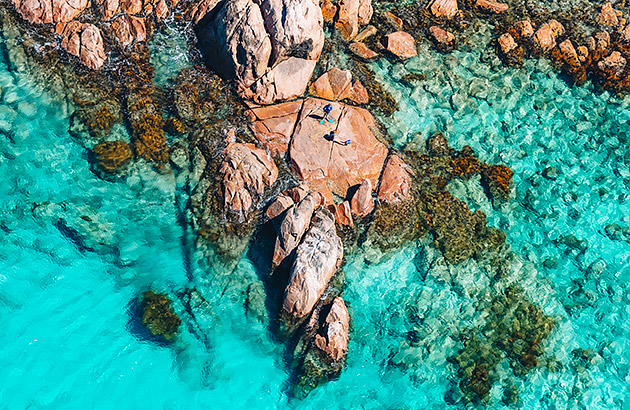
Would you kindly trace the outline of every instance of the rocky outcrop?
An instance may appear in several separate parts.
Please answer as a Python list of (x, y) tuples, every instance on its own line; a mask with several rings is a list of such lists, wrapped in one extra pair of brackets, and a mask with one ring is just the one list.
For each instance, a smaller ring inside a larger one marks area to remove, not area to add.
[(331, 361), (342, 361), (348, 353), (349, 327), (349, 314), (346, 305), (341, 297), (336, 297), (334, 300), (326, 317), (316, 334), (314, 342), (315, 346), (321, 350)]
[(437, 26), (432, 26), (428, 29), (433, 39), (439, 46), (447, 48), (452, 46), (455, 41), (455, 37), (452, 33), (441, 28)]
[(491, 0), (476, 0), (475, 6), (482, 10), (493, 13), (502, 13), (506, 12), (509, 8), (508, 4), (493, 1)]
[(309, 226), (314, 211), (322, 203), (322, 198), (320, 194), (316, 192), (311, 192), (303, 199), (288, 209), (277, 230), (277, 236), (275, 244), (272, 265), (274, 268), (281, 265), (293, 252), (300, 242), (304, 233)]
[(101, 68), (106, 59), (102, 37), (98, 28), (92, 24), (75, 21), (57, 24), (55, 29), (56, 33), (62, 37), (61, 47), (71, 54), (78, 58), (82, 64), (92, 69), (97, 70)]
[(266, 0), (260, 3), (250, 0), (235, 0), (216, 4), (209, 3), (203, 9), (209, 12), (202, 17), (199, 8), (191, 17), (198, 22), (197, 33), (208, 64), (224, 78), (235, 82), (240, 95), (261, 104), (268, 104), (293, 98), (303, 94), (322, 50), (324, 40), (322, 11), (316, 4), (310, 1), (294, 0)]
[(399, 32), (391, 33), (385, 36), (385, 43), (384, 45), (389, 52), (402, 59), (406, 59), (417, 56), (417, 51), (415, 41), (413, 37), (410, 34), (403, 31), (397, 31)]
[(354, 224), (351, 211), (350, 204), (348, 201), (341, 202), (343, 203), (329, 205), (329, 210), (334, 214), (336, 223), (342, 226), (353, 226)]
[(382, 176), (378, 193), (378, 200), (393, 204), (412, 199), (411, 188), (413, 171), (401, 158), (396, 155), (392, 155), (388, 160)]
[(457, 14), (458, 10), (457, 0), (436, 0), (431, 4), (430, 9), (431, 13), (436, 17), (441, 17), (449, 19), (453, 17)]
[(374, 201), (372, 195), (373, 188), (370, 180), (366, 179), (367, 180), (363, 180), (359, 187), (352, 197), (350, 204), (353, 215), (358, 218), (362, 218), (370, 214), (374, 208)]
[(330, 0), (322, 0), (320, 6), (322, 13), (324, 22), (329, 24), (333, 22), (334, 18), (337, 14), (338, 9), (337, 5)]
[(121, 47), (125, 47), (132, 44), (147, 40), (147, 35), (145, 23), (145, 19), (133, 16), (125, 15), (121, 15), (112, 21), (110, 28), (113, 36)]
[(534, 30), (532, 25), (530, 21), (528, 20), (524, 20), (516, 22), (514, 26), (519, 37), (522, 38), (528, 39), (534, 35)]
[(339, 8), (335, 25), (337, 30), (345, 41), (349, 41), (355, 38), (358, 33), (359, 25), (359, 12), (360, 0), (341, 0), (338, 5)]
[(563, 30), (561, 25), (555, 20), (551, 20), (550, 22), (542, 24), (538, 30), (534, 33), (533, 40), (534, 44), (538, 50), (544, 53), (548, 52), (556, 46), (556, 38), (562, 34)]
[(259, 7), (253, 0), (235, 0), (223, 3), (220, 9), (206, 16), (214, 18), (206, 22), (204, 17), (197, 27), (197, 33), (209, 65), (224, 78), (236, 81), (241, 90), (247, 88), (266, 73), (272, 50), (271, 41), (265, 29), (265, 23)]
[(69, 22), (76, 18), (87, 6), (88, 0), (13, 0), (14, 7), (23, 18), (31, 23), (36, 24), (65, 23)]
[[(290, 154), (291, 164), (298, 177), (312, 186), (324, 185), (330, 187), (333, 193), (345, 197), (349, 187), (360, 184), (364, 179), (370, 179), (375, 186), (387, 155), (387, 148), (376, 137), (379, 133), (375, 120), (367, 110), (338, 103), (332, 102), (333, 109), (330, 116), (335, 122), (320, 121), (323, 107), (328, 101), (309, 97), (305, 102), (290, 145)], [(333, 130), (339, 140), (351, 140), (348, 146), (331, 141), (326, 137)]]
[(252, 109), (245, 113), (250, 122), (250, 128), (259, 142), (275, 157), (283, 157), (287, 152), (292, 133), (302, 107), (302, 101), (293, 101), (270, 106), (266, 106)]
[(297, 248), (295, 259), (292, 266), (289, 281), (285, 293), (282, 309), (289, 322), (298, 322), (304, 319), (313, 309), (315, 305), (324, 292), (329, 282), (341, 264), (343, 257), (343, 246), (341, 239), (337, 236), (334, 217), (326, 208), (320, 208), (315, 214), (310, 228)]
[(356, 103), (363, 104), (369, 102), (369, 96), (366, 90), (358, 80), (352, 82), (352, 75), (350, 71), (334, 68), (321, 76), (314, 82), (310, 85), (309, 92), (312, 96), (329, 100), (334, 101), (347, 99)]
[(272, 57), (268, 64), (271, 66), (288, 57), (296, 57), (308, 60), (318, 60), (324, 45), (323, 18), (321, 10), (313, 0), (263, 0), (261, 4), (262, 13), (267, 31), (271, 40), (272, 48)]
[(598, 68), (603, 72), (605, 76), (612, 77), (616, 77), (620, 76), (623, 72), (626, 66), (627, 62), (625, 58), (617, 51), (613, 51), (610, 55), (598, 63)]
[(371, 61), (376, 59), (381, 56), (361, 42), (354, 41), (350, 44), (349, 49), (352, 53), (361, 59), (367, 61)]
[(230, 143), (225, 150), (225, 156), (220, 169), (223, 178), (224, 200), (224, 207), (226, 211), (245, 213), (251, 209), (254, 197), (263, 193), (266, 187), (274, 183), (278, 175), (278, 170), (272, 159), (265, 151), (258, 148), (252, 144)]

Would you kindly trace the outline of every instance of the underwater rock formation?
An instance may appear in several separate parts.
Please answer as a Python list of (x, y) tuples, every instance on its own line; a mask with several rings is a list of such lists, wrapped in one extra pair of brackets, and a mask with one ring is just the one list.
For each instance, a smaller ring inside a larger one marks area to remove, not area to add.
[(278, 175), (278, 169), (269, 155), (264, 151), (251, 144), (235, 143), (230, 143), (225, 150), (225, 156), (219, 172), (223, 175), (224, 205), (226, 211), (245, 213), (253, 206), (253, 197), (262, 194), (267, 186), (271, 186), (275, 181)]
[[(308, 97), (305, 101), (290, 144), (290, 157), (293, 170), (305, 182), (324, 185), (330, 187), (333, 193), (345, 198), (349, 187), (359, 184), (365, 179), (370, 179), (373, 185), (376, 185), (387, 155), (387, 148), (376, 137), (380, 132), (372, 115), (364, 109), (333, 102), (332, 117), (335, 123), (321, 122), (322, 108), (328, 101)], [(350, 145), (340, 145), (325, 137), (333, 130), (340, 140), (350, 140)]]
[(142, 294), (140, 307), (142, 314), (142, 322), (153, 335), (162, 337), (168, 341), (172, 340), (177, 334), (178, 329), (181, 322), (180, 318), (174, 313), (171, 305), (171, 301), (165, 294), (161, 294), (151, 291), (147, 291)]
[(505, 291), (494, 297), (488, 310), (488, 319), (484, 327), (465, 333), (466, 340), (463, 350), (453, 359), (460, 369), (461, 382), (460, 388), (468, 400), (475, 402), (487, 400), (491, 388), (497, 378), (495, 374), (495, 368), (503, 358), (507, 358), (515, 374), (520, 377), (524, 376), (532, 369), (538, 366), (544, 353), (541, 345), (551, 332), (555, 325), (554, 319), (546, 315), (542, 310), (531, 303), (523, 294), (521, 289), (514, 287), (508, 287)]
[(289, 329), (303, 321), (312, 310), (341, 264), (343, 257), (343, 245), (336, 231), (334, 216), (325, 208), (320, 208), (314, 215), (310, 228), (297, 248), (295, 259), (291, 268), (289, 282), (286, 288), (282, 308), (282, 315)]
[(109, 141), (103, 143), (97, 144), (92, 150), (95, 155), (97, 164), (99, 169), (107, 173), (114, 173), (118, 172), (133, 159), (133, 153), (129, 144), (123, 141)]

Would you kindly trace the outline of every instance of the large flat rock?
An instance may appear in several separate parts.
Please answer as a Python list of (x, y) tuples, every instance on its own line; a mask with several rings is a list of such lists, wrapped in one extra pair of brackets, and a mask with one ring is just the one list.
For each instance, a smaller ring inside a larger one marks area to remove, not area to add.
[[(373, 116), (365, 109), (332, 102), (333, 109), (331, 114), (334, 124), (327, 121), (320, 123), (323, 113), (322, 108), (330, 102), (309, 97), (304, 103), (290, 146), (290, 156), (293, 169), (300, 178), (313, 186), (328, 186), (334, 194), (345, 197), (349, 187), (360, 184), (364, 179), (369, 179), (373, 186), (377, 186), (379, 177), (388, 152), (387, 147), (375, 137), (380, 134)], [(335, 131), (338, 141), (350, 140), (349, 146), (336, 143), (327, 138), (331, 131)]]

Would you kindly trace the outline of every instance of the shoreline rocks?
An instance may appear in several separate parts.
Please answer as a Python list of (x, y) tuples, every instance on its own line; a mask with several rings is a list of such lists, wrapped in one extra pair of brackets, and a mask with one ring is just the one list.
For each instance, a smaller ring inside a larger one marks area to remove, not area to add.
[(301, 243), (297, 246), (295, 259), (292, 266), (289, 281), (285, 291), (282, 309), (290, 328), (304, 320), (313, 309), (315, 305), (324, 292), (329, 282), (340, 267), (343, 257), (343, 245), (336, 232), (334, 216), (325, 208), (321, 208), (313, 215), (313, 220)]

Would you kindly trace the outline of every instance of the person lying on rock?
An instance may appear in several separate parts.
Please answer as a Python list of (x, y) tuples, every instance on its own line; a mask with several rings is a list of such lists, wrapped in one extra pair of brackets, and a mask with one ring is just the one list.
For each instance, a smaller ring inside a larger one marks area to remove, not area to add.
[(350, 140), (340, 141), (336, 140), (336, 135), (332, 130), (327, 137), (327, 139), (330, 141), (337, 144), (346, 146), (350, 144)]

